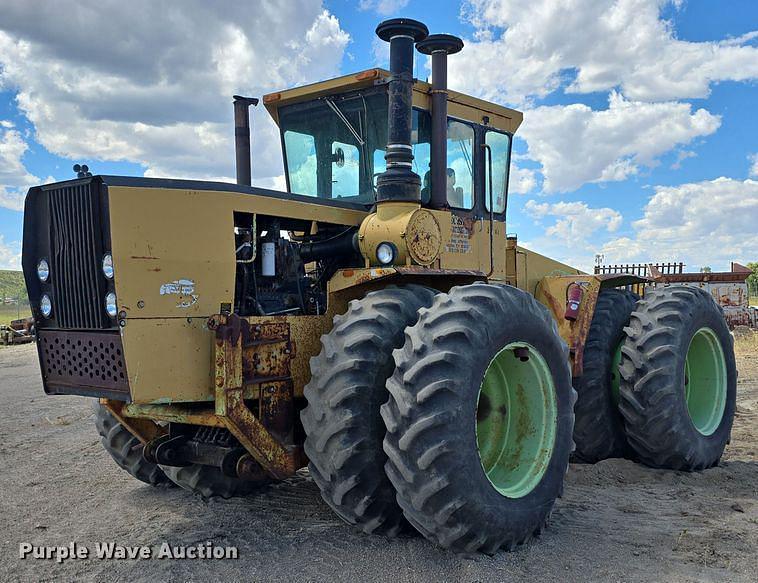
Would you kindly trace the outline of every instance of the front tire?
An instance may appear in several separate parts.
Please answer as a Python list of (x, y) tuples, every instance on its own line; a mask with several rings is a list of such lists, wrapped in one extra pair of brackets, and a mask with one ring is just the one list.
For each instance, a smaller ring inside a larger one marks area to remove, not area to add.
[(393, 352), (397, 368), (387, 384), (391, 396), (381, 411), (387, 430), (384, 445), (388, 458), (386, 467), (406, 519), (429, 540), (456, 551), (493, 553), (502, 547), (512, 549), (541, 531), (562, 488), (572, 444), (574, 391), (571, 386), (567, 347), (558, 334), (556, 324), (546, 308), (528, 294), (511, 286), (479, 284), (458, 287), (438, 296), (430, 309), (421, 309), (417, 325), (407, 328), (404, 347)]
[(417, 285), (409, 285), (401, 287), (390, 287), (367, 294), (363, 299), (351, 301), (347, 313), (335, 317), (332, 331), (322, 337), (322, 351), (310, 361), (312, 378), (303, 391), (309, 405), (300, 414), (306, 434), (305, 451), (310, 461), (309, 470), (325, 501), (341, 519), (365, 532), (395, 536), (405, 524), (402, 512), (395, 499), (395, 492), (384, 471), (386, 456), (382, 448), (384, 428), (378, 409), (387, 399), (386, 381), (394, 369), (392, 350), (402, 345), (404, 327), (416, 323), (418, 308), (431, 305), (436, 291)]
[(683, 286), (671, 286), (648, 290), (633, 312), (622, 350), (620, 400), (620, 412), (624, 416), (627, 438), (642, 462), (652, 467), (691, 471), (705, 469), (717, 464), (729, 439), (736, 403), (736, 367), (732, 340), (721, 310), (705, 290)]
[(103, 446), (118, 466), (135, 478), (147, 484), (155, 486), (169, 486), (173, 484), (159, 466), (146, 460), (143, 456), (144, 445), (116, 419), (109, 410), (98, 402), (94, 402), (93, 408), (95, 415), (95, 424)]
[(218, 497), (226, 499), (246, 496), (272, 482), (269, 478), (258, 480), (245, 480), (225, 475), (219, 467), (197, 464), (192, 464), (182, 467), (168, 466), (164, 465), (160, 466), (171, 481), (180, 487), (207, 500), (214, 497)]

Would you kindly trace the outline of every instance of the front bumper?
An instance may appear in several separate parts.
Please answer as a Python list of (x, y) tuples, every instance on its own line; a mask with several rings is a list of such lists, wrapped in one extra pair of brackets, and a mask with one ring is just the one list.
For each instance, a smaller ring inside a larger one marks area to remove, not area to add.
[(121, 337), (118, 330), (90, 331), (81, 331), (50, 329), (38, 330), (37, 340), (42, 374), (46, 393), (51, 394), (72, 394), (85, 396), (100, 397), (129, 402), (130, 398), (129, 384)]

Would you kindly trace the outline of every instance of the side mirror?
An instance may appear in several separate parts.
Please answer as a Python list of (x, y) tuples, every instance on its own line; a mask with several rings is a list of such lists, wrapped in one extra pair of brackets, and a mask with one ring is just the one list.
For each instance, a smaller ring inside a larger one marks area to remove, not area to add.
[(344, 167), (345, 161), (345, 156), (344, 151), (341, 147), (337, 147), (332, 156), (332, 162), (339, 168)]

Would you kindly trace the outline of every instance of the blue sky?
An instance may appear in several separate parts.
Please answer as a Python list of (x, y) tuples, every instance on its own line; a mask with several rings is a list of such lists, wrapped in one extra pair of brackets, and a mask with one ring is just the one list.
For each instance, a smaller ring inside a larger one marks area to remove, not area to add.
[[(508, 227), (529, 247), (588, 269), (599, 253), (606, 262), (680, 260), (695, 270), (704, 265), (726, 270), (730, 260), (758, 262), (758, 116), (758, 3), (747, 0), (721, 2), (717, 11), (709, 1), (597, 0), (578, 1), (474, 0), (467, 2), (380, 0), (358, 2), (295, 0), (277, 14), (279, 3), (252, 2), (239, 6), (187, 1), (168, 8), (148, 3), (129, 12), (116, 1), (57, 3), (40, 18), (37, 3), (0, 2), (4, 16), (0, 28), (0, 268), (19, 267), (23, 193), (33, 183), (71, 178), (73, 162), (88, 162), (96, 173), (207, 178), (230, 178), (233, 158), (229, 95), (243, 91), (254, 95), (384, 63), (387, 48), (372, 33), (381, 18), (401, 15), (423, 20), (432, 32), (450, 32), (466, 39), (464, 52), (451, 58), (450, 86), (523, 110), (526, 116), (516, 144)], [(262, 109), (255, 112), (255, 180), (263, 186), (282, 186), (281, 165), (275, 131)], [(426, 58), (418, 58), (417, 77), (428, 77)], [(93, 46), (92, 26), (104, 32)]]

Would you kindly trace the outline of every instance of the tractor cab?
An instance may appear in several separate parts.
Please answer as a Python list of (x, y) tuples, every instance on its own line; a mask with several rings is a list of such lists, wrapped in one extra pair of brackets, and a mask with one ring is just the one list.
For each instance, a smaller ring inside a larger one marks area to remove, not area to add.
[[(280, 130), (288, 192), (319, 198), (372, 205), (376, 202), (377, 177), (387, 169), (385, 158), (388, 139), (388, 90), (391, 72), (383, 69), (370, 69), (359, 73), (263, 96), (263, 103)], [(411, 143), (412, 163), (410, 168), (420, 179), (421, 206), (453, 209), (460, 214), (482, 216), (489, 214), (490, 174), (495, 215), (505, 211), (512, 136), (523, 120), (520, 112), (453, 91), (447, 91), (446, 134), (437, 138), (446, 142), (446, 154), (444, 164), (444, 199), (432, 205), (432, 145), (434, 138), (432, 127), (432, 84), (414, 79), (412, 89)]]

